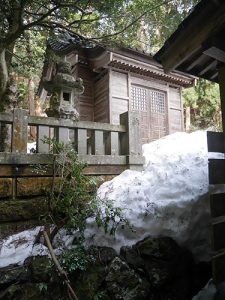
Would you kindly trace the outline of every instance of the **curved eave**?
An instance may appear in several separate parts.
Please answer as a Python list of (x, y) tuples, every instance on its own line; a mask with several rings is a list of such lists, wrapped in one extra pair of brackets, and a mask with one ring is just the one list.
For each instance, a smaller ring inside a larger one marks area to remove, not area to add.
[(130, 64), (126, 63), (116, 60), (112, 60), (109, 64), (109, 66), (120, 70), (127, 71), (144, 76), (168, 82), (177, 85), (187, 88), (193, 86), (195, 81), (195, 78), (191, 76), (187, 77), (182, 74), (183, 73), (174, 72), (171, 74), (165, 74), (163, 71), (157, 70), (152, 69), (151, 66), (147, 67), (145, 67), (135, 66), (134, 64)]

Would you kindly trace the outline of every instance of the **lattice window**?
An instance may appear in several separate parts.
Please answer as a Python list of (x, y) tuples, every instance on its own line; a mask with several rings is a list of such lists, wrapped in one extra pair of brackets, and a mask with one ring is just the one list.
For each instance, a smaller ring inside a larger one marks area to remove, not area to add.
[(150, 102), (151, 112), (156, 113), (163, 113), (163, 115), (166, 111), (165, 94), (166, 93), (158, 91), (152, 90), (150, 90)]
[(164, 92), (160, 91), (153, 90), (149, 90), (150, 100), (150, 117), (151, 121), (150, 126), (150, 140), (152, 141), (160, 138), (166, 135), (168, 130), (167, 120), (167, 116), (166, 95)]
[(132, 95), (131, 100), (132, 98), (131, 105), (131, 106), (133, 110), (142, 111), (147, 111), (147, 90), (143, 88), (135, 86), (132, 86), (131, 95)]

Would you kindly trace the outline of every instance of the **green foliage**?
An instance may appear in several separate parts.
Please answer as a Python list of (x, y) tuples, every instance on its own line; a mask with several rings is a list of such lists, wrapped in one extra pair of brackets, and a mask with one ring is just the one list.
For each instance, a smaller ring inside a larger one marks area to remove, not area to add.
[(86, 220), (88, 217), (95, 216), (96, 223), (99, 227), (103, 227), (106, 233), (114, 234), (119, 225), (124, 226), (129, 225), (126, 219), (124, 218), (122, 210), (118, 207), (114, 207), (113, 202), (100, 199), (96, 196), (97, 184), (97, 180), (92, 177), (84, 175), (83, 171), (86, 166), (87, 165), (79, 161), (78, 156), (76, 152), (71, 145), (65, 145), (54, 140), (47, 139), (44, 141), (50, 144), (52, 152), (55, 153), (54, 174), (58, 176), (56, 181), (55, 177), (51, 190), (48, 195), (48, 205), (49, 209), (48, 214), (44, 217), (46, 224), (54, 224), (58, 229), (62, 227), (69, 229), (75, 229), (79, 231), (81, 244), (84, 240), (84, 233), (86, 226)]
[(95, 248), (90, 248), (87, 250), (83, 245), (79, 245), (74, 248), (69, 250), (65, 250), (60, 257), (60, 263), (62, 266), (68, 273), (72, 273), (76, 271), (86, 271), (89, 265), (95, 262), (95, 255), (94, 255), (96, 252)]
[(197, 83), (195, 87), (188, 89), (183, 90), (183, 94), (184, 106), (185, 108), (190, 107), (191, 113), (191, 123), (192, 129), (205, 129), (210, 128), (216, 130), (221, 130), (222, 127), (221, 122), (221, 112), (220, 101), (219, 88), (218, 84), (212, 83), (206, 80), (200, 79)]
[(15, 55), (12, 58), (12, 63), (11, 67), (13, 71), (20, 76), (26, 78), (36, 77), (40, 77), (43, 66), (44, 57), (45, 53), (46, 39), (47, 38), (45, 33), (36, 31), (30, 31), (24, 33), (16, 42), (14, 50)]
[(113, 201), (109, 200), (105, 201), (106, 200), (99, 200), (99, 198), (97, 203), (93, 202), (92, 204), (95, 211), (95, 218), (96, 224), (100, 227), (104, 229), (105, 233), (109, 233), (110, 235), (114, 235), (119, 225), (120, 226), (122, 227), (126, 226), (133, 230), (131, 225), (128, 220), (124, 217), (122, 209), (119, 207), (115, 207)]
[(52, 222), (58, 227), (66, 226), (68, 228), (73, 228), (78, 229), (82, 237), (85, 227), (85, 221), (93, 212), (91, 204), (96, 195), (96, 183), (94, 179), (84, 175), (82, 172), (86, 165), (78, 160), (77, 154), (71, 145), (66, 146), (62, 143), (58, 143), (54, 140), (46, 140), (50, 145), (53, 153), (56, 153), (54, 165), (54, 173), (58, 176), (57, 185), (55, 181), (48, 196), (49, 211), (45, 221)]

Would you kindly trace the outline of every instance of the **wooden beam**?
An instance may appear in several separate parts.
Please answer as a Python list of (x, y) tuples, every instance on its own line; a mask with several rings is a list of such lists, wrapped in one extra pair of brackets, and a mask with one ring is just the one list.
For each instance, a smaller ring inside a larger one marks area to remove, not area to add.
[(205, 65), (201, 71), (199, 73), (200, 76), (204, 74), (210, 70), (212, 68), (216, 67), (217, 63), (217, 62), (218, 61), (214, 60), (212, 61), (211, 61)]
[(213, 278), (216, 284), (218, 284), (224, 281), (225, 275), (225, 252), (224, 252), (217, 255), (212, 258), (212, 264)]
[(212, 225), (212, 241), (211, 239), (212, 249), (214, 251), (218, 251), (224, 249), (225, 249), (225, 239), (222, 237), (224, 237), (225, 227), (225, 216), (221, 216), (223, 217), (219, 217), (213, 220)]
[(0, 178), (4, 178), (21, 177), (48, 177), (53, 176), (53, 170), (51, 165), (45, 165), (37, 166), (39, 165), (34, 166), (34, 165), (29, 166), (23, 165), (4, 165), (0, 167)]
[(95, 122), (87, 121), (80, 121), (76, 122), (68, 119), (61, 119), (50, 117), (47, 118), (45, 117), (29, 116), (28, 123), (30, 125), (38, 126), (43, 125), (41, 126), (58, 127), (77, 128), (86, 129), (99, 130), (117, 132), (126, 132), (126, 130), (125, 126), (119, 125), (114, 125), (106, 123)]
[(22, 165), (41, 164), (53, 164), (53, 155), (51, 154), (41, 154), (37, 153), (35, 154), (15, 153), (0, 153), (0, 165), (8, 165), (12, 164), (13, 165)]
[(209, 48), (204, 51), (203, 53), (212, 58), (213, 58), (218, 61), (221, 62), (225, 63), (225, 51), (221, 49), (216, 47), (217, 46), (213, 46)]
[(220, 193), (216, 194), (211, 194), (210, 197), (210, 203), (211, 217), (215, 218), (220, 217), (224, 215), (225, 215), (225, 193)]
[(223, 132), (225, 132), (225, 66), (221, 66), (219, 69), (219, 79), (220, 95), (221, 104), (222, 116), (222, 120)]
[(215, 73), (211, 75), (209, 79), (213, 81), (218, 75), (218, 71), (215, 71)]
[(197, 57), (199, 58), (194, 59), (192, 63), (190, 64), (189, 65), (186, 69), (187, 72), (191, 70), (195, 67), (200, 63), (206, 59), (206, 56), (203, 54), (201, 54)]
[(224, 134), (221, 132), (212, 132), (208, 131), (207, 134), (207, 140), (208, 152), (215, 152), (224, 153)]
[(1, 111), (0, 116), (0, 122), (6, 123), (10, 123), (9, 124), (13, 122), (13, 114), (11, 113), (2, 113)]
[(115, 155), (78, 155), (79, 159), (89, 165), (99, 165), (97, 166), (104, 165), (126, 165), (127, 161), (127, 159), (126, 155), (117, 156)]
[(225, 182), (225, 160), (221, 159), (209, 159), (209, 184), (224, 184)]
[(84, 169), (83, 173), (86, 175), (117, 175), (121, 174), (124, 170), (126, 170), (128, 166), (124, 165), (125, 166), (119, 165), (103, 165), (105, 166), (100, 165), (98, 166), (89, 166)]

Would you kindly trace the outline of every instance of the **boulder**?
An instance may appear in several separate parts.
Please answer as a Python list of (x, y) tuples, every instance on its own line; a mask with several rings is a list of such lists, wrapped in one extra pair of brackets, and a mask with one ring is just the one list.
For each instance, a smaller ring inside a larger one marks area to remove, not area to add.
[(6, 268), (2, 268), (0, 272), (0, 290), (4, 289), (13, 284), (19, 281), (22, 282), (26, 282), (24, 281), (28, 280), (28, 276), (26, 268), (23, 266), (22, 266), (13, 265)]
[(172, 238), (168, 237), (154, 237), (150, 236), (137, 243), (134, 247), (140, 254), (141, 257), (152, 258), (166, 260), (170, 260), (175, 257), (178, 251), (179, 251), (179, 247), (175, 241)]
[(117, 300), (121, 299), (126, 300), (141, 300), (148, 299), (148, 295), (150, 294), (150, 287), (146, 280), (141, 278), (134, 270), (130, 269), (127, 263), (123, 261), (117, 256), (112, 262), (109, 267), (109, 271), (106, 277), (106, 284), (107, 290), (111, 298)]
[(36, 256), (34, 257), (28, 258), (25, 262), (26, 265), (28, 265), (28, 269), (30, 273), (30, 281), (34, 282), (35, 283), (40, 283), (53, 281), (57, 281), (58, 278), (56, 270), (51, 261), (47, 256)]

